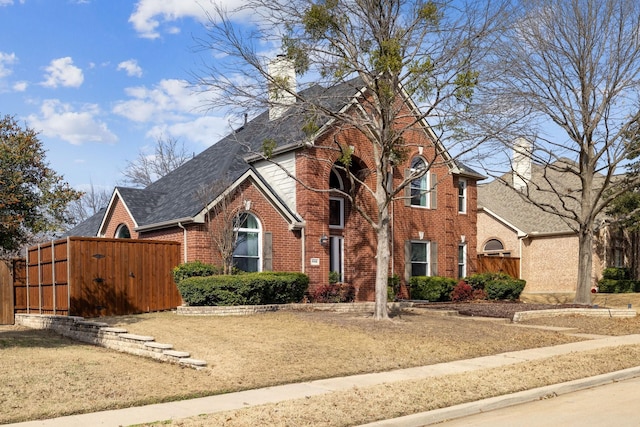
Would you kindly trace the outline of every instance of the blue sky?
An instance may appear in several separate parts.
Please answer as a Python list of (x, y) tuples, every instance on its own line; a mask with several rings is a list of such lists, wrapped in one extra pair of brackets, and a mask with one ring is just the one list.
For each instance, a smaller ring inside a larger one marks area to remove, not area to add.
[[(194, 37), (205, 36), (206, 8), (212, 8), (208, 0), (142, 0), (134, 1), (112, 0), (0, 0), (0, 115), (13, 115), (20, 123), (38, 131), (46, 150), (50, 166), (75, 188), (86, 190), (91, 182), (98, 189), (110, 189), (123, 180), (121, 173), (128, 160), (134, 160), (140, 151), (151, 153), (158, 137), (175, 138), (184, 143), (188, 150), (197, 153), (208, 147), (229, 131), (228, 119), (220, 112), (205, 112), (203, 95), (193, 91), (189, 86), (194, 74), (203, 72), (202, 62), (215, 60), (205, 52), (198, 52)], [(228, 7), (233, 7), (233, 0), (228, 0)]]

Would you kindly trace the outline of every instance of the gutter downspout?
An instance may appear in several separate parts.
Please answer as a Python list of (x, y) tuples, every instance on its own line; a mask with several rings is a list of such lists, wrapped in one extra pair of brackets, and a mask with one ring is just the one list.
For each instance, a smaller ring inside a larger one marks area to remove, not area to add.
[(306, 238), (305, 229), (304, 227), (300, 229), (301, 235), (301, 273), (305, 274), (305, 269), (306, 249)]
[(182, 225), (182, 222), (178, 222), (178, 227), (182, 229), (183, 231), (183, 262), (186, 263), (187, 261), (188, 250), (187, 249), (187, 232), (186, 228)]

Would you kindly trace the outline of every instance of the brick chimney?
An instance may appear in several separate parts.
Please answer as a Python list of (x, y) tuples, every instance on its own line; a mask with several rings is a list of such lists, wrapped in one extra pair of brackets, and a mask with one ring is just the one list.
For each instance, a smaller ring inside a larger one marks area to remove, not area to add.
[(287, 58), (283, 55), (279, 55), (269, 63), (268, 71), (271, 76), (279, 82), (279, 85), (286, 84), (288, 88), (288, 91), (282, 88), (275, 87), (272, 83), (269, 90), (269, 101), (270, 105), (269, 116), (269, 120), (274, 120), (283, 116), (291, 105), (295, 104), (296, 100), (295, 95), (297, 88), (296, 79), (296, 75), (293, 61)]

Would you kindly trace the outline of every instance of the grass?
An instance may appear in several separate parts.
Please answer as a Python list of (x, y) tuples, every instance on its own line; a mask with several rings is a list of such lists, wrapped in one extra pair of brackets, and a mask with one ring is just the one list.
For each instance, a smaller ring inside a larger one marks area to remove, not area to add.
[[(274, 313), (245, 317), (179, 317), (172, 313), (164, 313), (101, 319), (126, 328), (132, 333), (154, 336), (158, 342), (172, 343), (176, 349), (191, 352), (192, 357), (208, 361), (207, 369), (197, 371), (70, 341), (47, 332), (26, 330), (16, 327), (0, 327), (0, 407), (9, 409), (0, 411), (0, 423), (14, 422), (174, 400), (307, 380), (417, 366), (574, 341), (578, 339), (561, 333), (514, 327), (501, 322), (485, 322), (449, 317), (432, 317), (415, 310), (389, 322), (373, 322), (370, 318), (344, 314), (320, 313)], [(622, 333), (639, 333), (640, 321), (611, 326)], [(611, 370), (622, 369), (627, 359), (637, 363), (638, 349), (631, 355), (624, 351)], [(388, 385), (375, 392), (380, 398), (398, 400), (394, 386)], [(378, 414), (386, 416), (413, 410), (390, 407), (389, 413), (381, 410)], [(551, 369), (550, 379), (569, 370), (555, 367)], [(357, 399), (357, 389), (354, 395), (337, 395), (337, 401)], [(416, 385), (416, 402), (423, 400), (420, 396), (422, 385)], [(217, 425), (218, 421), (186, 420), (191, 422)], [(366, 403), (360, 416), (369, 417)], [(288, 403), (278, 406), (275, 412), (280, 413)], [(278, 422), (274, 420), (275, 425), (295, 425)], [(588, 371), (577, 375), (594, 375)], [(335, 420), (347, 420), (341, 415)], [(362, 398), (372, 395), (366, 391)]]

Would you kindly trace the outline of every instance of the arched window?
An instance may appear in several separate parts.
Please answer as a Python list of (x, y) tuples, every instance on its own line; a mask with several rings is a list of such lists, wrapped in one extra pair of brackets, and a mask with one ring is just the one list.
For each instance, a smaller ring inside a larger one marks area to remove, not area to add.
[(131, 235), (128, 226), (125, 224), (121, 224), (116, 228), (115, 238), (130, 239)]
[(504, 250), (504, 246), (500, 240), (496, 239), (491, 239), (485, 243), (484, 250), (486, 252), (491, 252), (500, 251)]
[(344, 190), (344, 185), (343, 180), (338, 171), (334, 168), (332, 168), (330, 173), (329, 186), (330, 189)]
[[(411, 189), (411, 206), (417, 206), (428, 207), (429, 198), (427, 197), (429, 188), (428, 175), (426, 172), (422, 177), (417, 178), (412, 181), (410, 185)], [(428, 167), (426, 163), (421, 157), (414, 157), (411, 162), (411, 167), (410, 171), (411, 173), (424, 170)]]
[[(330, 196), (329, 201), (329, 227), (332, 228), (340, 229), (344, 228), (345, 222), (345, 207), (344, 198), (336, 193), (336, 196)], [(330, 189), (334, 189), (344, 191), (344, 182), (342, 177), (338, 170), (332, 168), (330, 173), (329, 184)]]
[(244, 212), (240, 214), (237, 222), (238, 226), (235, 230), (237, 235), (235, 248), (233, 254), (233, 258), (234, 266), (239, 269), (246, 272), (256, 272), (261, 271), (261, 233), (259, 221), (252, 213)]
[(505, 251), (504, 244), (500, 240), (496, 239), (490, 239), (485, 243), (483, 247), (483, 251), (485, 255), (494, 256), (506, 256), (506, 257), (510, 256), (510, 251)]

